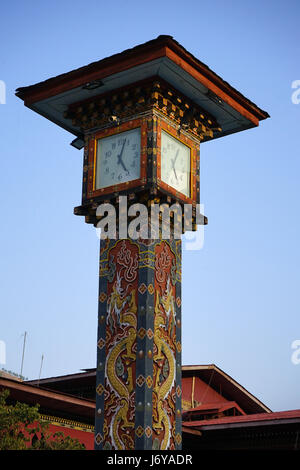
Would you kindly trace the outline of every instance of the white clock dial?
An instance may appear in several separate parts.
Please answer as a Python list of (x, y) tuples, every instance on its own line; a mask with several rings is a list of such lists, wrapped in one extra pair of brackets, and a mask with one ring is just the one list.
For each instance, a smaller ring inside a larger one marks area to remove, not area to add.
[(95, 189), (99, 189), (134, 180), (140, 178), (140, 147), (141, 135), (140, 128), (135, 129), (106, 137), (98, 139), (96, 147), (96, 172)]
[(191, 152), (190, 148), (166, 132), (162, 131), (161, 134), (161, 180), (179, 192), (190, 198), (190, 168)]

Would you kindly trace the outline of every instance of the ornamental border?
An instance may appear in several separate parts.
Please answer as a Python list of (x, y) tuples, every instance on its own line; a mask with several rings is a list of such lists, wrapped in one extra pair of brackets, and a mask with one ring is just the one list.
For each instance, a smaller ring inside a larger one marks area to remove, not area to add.
[(41, 416), (42, 421), (45, 421), (50, 423), (51, 424), (72, 429), (84, 431), (93, 433), (94, 431), (94, 426), (85, 423), (81, 423), (76, 421), (58, 417), (41, 414), (40, 416)]

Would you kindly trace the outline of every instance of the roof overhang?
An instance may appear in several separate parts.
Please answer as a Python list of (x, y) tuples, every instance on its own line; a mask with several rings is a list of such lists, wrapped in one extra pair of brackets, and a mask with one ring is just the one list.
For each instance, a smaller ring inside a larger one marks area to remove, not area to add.
[(20, 382), (4, 378), (0, 378), (0, 389), (9, 389), (10, 393), (10, 398), (22, 402), (32, 405), (39, 403), (42, 409), (52, 410), (54, 414), (59, 411), (64, 413), (68, 413), (71, 415), (81, 417), (89, 420), (93, 419), (95, 410), (95, 402), (91, 400), (79, 398), (75, 396), (69, 395), (63, 393), (36, 387), (23, 382)]
[(231, 377), (215, 365), (211, 364), (209, 365), (190, 365), (182, 366), (182, 378), (196, 376), (208, 383), (210, 387), (219, 392), (221, 386), (223, 396), (230, 401), (235, 401), (247, 414), (264, 413), (269, 413), (272, 411), (258, 399)]
[(300, 425), (300, 410), (289, 410), (289, 411), (266, 413), (261, 413), (253, 415), (233, 416), (222, 417), (216, 419), (197, 421), (183, 422), (183, 427), (191, 429), (195, 429), (201, 432), (208, 431), (214, 431), (226, 429), (233, 429), (269, 426), (296, 425)]
[(71, 105), (155, 76), (160, 77), (216, 118), (222, 128), (222, 132), (218, 133), (218, 137), (241, 131), (258, 125), (260, 120), (268, 118), (269, 114), (262, 110), (236, 90), (186, 50), (170, 36), (159, 36), (158, 38), (120, 53), (72, 71), (33, 85), (17, 89), (16, 95), (23, 100), (25, 105), (78, 137), (82, 135), (81, 129), (73, 125), (71, 119), (65, 118), (64, 114)]

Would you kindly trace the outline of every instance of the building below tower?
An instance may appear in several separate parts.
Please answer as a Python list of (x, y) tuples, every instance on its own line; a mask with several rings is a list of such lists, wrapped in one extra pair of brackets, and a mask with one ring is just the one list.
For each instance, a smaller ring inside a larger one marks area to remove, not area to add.
[[(298, 438), (300, 431), (300, 409), (278, 412), (273, 412), (258, 399), (218, 367), (213, 365), (182, 366), (182, 447), (184, 451), (197, 450), (300, 450), (300, 443)], [(10, 404), (18, 401), (33, 405), (39, 402), (41, 415), (49, 424), (50, 432), (62, 431), (65, 435), (76, 438), (85, 445), (86, 449), (94, 449), (94, 428), (96, 369), (88, 369), (79, 373), (23, 382), (12, 377), (0, 376), (0, 389), (10, 389)]]

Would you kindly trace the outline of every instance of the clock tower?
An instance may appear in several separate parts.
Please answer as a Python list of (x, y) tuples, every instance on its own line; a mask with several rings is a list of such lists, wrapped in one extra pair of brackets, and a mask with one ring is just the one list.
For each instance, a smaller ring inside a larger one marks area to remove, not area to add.
[[(182, 449), (181, 416), (181, 255), (182, 249), (180, 235), (186, 230), (197, 230), (197, 224), (207, 224), (207, 218), (199, 212), (200, 194), (200, 149), (205, 142), (257, 126), (268, 114), (242, 95), (169, 36), (159, 36), (158, 38), (102, 60), (34, 85), (16, 90), (18, 95), (28, 107), (75, 135), (72, 145), (79, 149), (83, 148), (83, 178), (81, 203), (74, 210), (75, 215), (84, 216), (85, 222), (101, 228), (98, 310), (97, 368), (95, 431), (95, 449), (129, 450), (134, 449)], [(157, 216), (154, 224), (152, 214)]]

